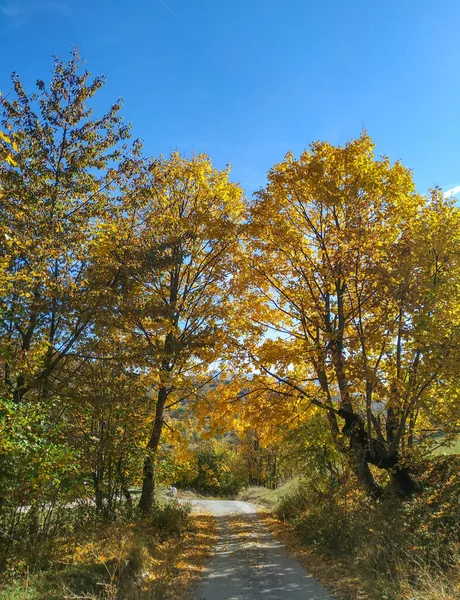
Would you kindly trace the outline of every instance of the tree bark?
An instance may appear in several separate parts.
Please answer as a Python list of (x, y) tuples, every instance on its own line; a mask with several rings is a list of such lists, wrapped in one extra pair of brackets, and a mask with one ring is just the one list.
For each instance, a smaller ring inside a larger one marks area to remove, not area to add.
[(155, 413), (155, 419), (151, 435), (146, 448), (146, 455), (144, 459), (143, 474), (143, 480), (141, 496), (139, 501), (138, 508), (144, 514), (148, 513), (152, 508), (154, 499), (154, 486), (155, 456), (160, 442), (163, 425), (164, 408), (168, 395), (167, 387), (161, 386), (158, 392), (158, 398)]
[(152, 507), (154, 498), (154, 455), (150, 453), (144, 458), (143, 473), (143, 480), (141, 496), (139, 501), (138, 508), (142, 513), (147, 514)]
[(409, 468), (406, 466), (401, 467), (397, 465), (391, 473), (392, 481), (397, 495), (401, 497), (406, 498), (411, 496), (416, 492), (417, 487), (414, 481), (411, 476)]
[(370, 464), (389, 472), (397, 494), (402, 497), (410, 497), (416, 489), (416, 485), (411, 476), (409, 467), (401, 464), (401, 458), (397, 451), (388, 452), (381, 441), (368, 437), (363, 421), (359, 415), (341, 408), (337, 413), (346, 421), (342, 431), (350, 440), (350, 447), (354, 454), (355, 470), (357, 477), (369, 495), (375, 497), (381, 494), (381, 489), (376, 482), (369, 468)]
[(360, 448), (353, 449), (353, 455), (354, 471), (358, 479), (368, 496), (372, 498), (378, 498), (382, 493), (382, 489), (377, 483), (369, 467), (369, 465), (366, 459), (365, 452)]
[(100, 485), (103, 481), (103, 474), (101, 469), (97, 468), (93, 476), (95, 498), (96, 512), (100, 514), (104, 509), (104, 495), (101, 489)]

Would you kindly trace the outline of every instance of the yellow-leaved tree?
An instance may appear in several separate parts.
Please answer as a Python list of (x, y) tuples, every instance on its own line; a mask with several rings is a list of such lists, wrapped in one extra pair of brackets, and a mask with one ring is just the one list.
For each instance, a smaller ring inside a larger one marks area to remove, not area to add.
[(13, 76), (14, 95), (1, 101), (2, 119), (15, 154), (8, 153), (9, 141), (2, 133), (1, 146), (7, 157), (0, 165), (0, 183), (2, 198), (0, 207), (1, 249), (1, 311), (3, 324), (0, 335), (0, 344), (3, 375), (0, 390), (19, 404), (27, 393), (45, 397), (53, 385), (53, 376), (79, 341), (90, 329), (115, 280), (96, 280), (93, 276), (92, 258), (100, 236), (98, 224), (116, 201), (117, 191), (123, 172), (124, 142), (130, 134), (119, 113), (120, 103), (115, 103), (105, 115), (95, 117), (90, 106), (92, 99), (105, 81), (98, 77), (91, 80), (88, 72), (83, 71), (79, 56), (75, 51), (67, 63), (56, 59), (50, 82), (37, 81), (37, 93), (30, 94), (26, 92), (18, 75)]
[(259, 371), (252, 384), (257, 390), (266, 385), (267, 419), (276, 423), (313, 405), (327, 412), (330, 431), (338, 447), (351, 454), (357, 476), (370, 494), (380, 493), (369, 465), (388, 470), (400, 495), (412, 494), (414, 487), (406, 457), (414, 443), (414, 437), (449, 418), (452, 426), (459, 418), (455, 368), (460, 356), (460, 214), (457, 206), (436, 190), (424, 198), (415, 192), (411, 172), (400, 163), (374, 157), (374, 145), (366, 133), (342, 147), (316, 142), (296, 160), (291, 153), (270, 171), (266, 188), (260, 191), (252, 207), (248, 240), (253, 252), (246, 282), (252, 289), (250, 304), (254, 320), (273, 332), (252, 354)]
[[(229, 180), (229, 169), (217, 170), (206, 155), (197, 155), (189, 159), (174, 153), (168, 158), (161, 157), (150, 164), (139, 177), (136, 194), (130, 195), (127, 189), (127, 199), (112, 232), (112, 238), (117, 240), (117, 255), (124, 272), (123, 291), (118, 309), (120, 317), (119, 325), (125, 336), (126, 347), (131, 349), (131, 355), (149, 382), (151, 410), (150, 433), (146, 442), (142, 492), (139, 504), (140, 510), (147, 511), (153, 503), (155, 462), (168, 412), (199, 398), (202, 387), (212, 377), (218, 361), (225, 355), (230, 344), (239, 333), (233, 321), (232, 284), (242, 250), (239, 235), (246, 211), (240, 187)], [(120, 247), (120, 240), (124, 240), (124, 251)]]

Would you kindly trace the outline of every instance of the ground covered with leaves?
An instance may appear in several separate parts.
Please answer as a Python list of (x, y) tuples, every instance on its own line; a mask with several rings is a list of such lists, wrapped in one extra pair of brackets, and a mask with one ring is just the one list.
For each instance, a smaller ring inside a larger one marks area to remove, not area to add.
[(331, 590), (336, 597), (345, 600), (456, 600), (460, 595), (460, 456), (441, 457), (425, 462), (418, 467), (417, 478), (421, 489), (413, 499), (403, 502), (388, 493), (378, 501), (369, 501), (360, 490), (341, 488), (335, 493), (300, 485), (281, 500), (273, 513), (268, 511), (261, 514), (276, 536), (295, 554), (310, 573)]
[(80, 526), (73, 536), (66, 536), (53, 545), (52, 553), (47, 557), (47, 564), (41, 564), (40, 568), (30, 569), (24, 561), (18, 561), (3, 577), (0, 593), (0, 600), (74, 600), (82, 598), (94, 600), (181, 600), (187, 596), (188, 589), (199, 577), (216, 541), (215, 519), (207, 514), (191, 515), (188, 506), (172, 503), (163, 507), (156, 506), (150, 516), (140, 519), (125, 519), (110, 523), (86, 523)]

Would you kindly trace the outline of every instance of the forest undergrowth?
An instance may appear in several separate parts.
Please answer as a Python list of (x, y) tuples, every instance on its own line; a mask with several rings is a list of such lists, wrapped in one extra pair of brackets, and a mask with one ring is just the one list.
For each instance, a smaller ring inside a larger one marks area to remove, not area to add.
[(413, 499), (401, 501), (388, 489), (378, 501), (372, 501), (357, 488), (350, 474), (339, 488), (330, 477), (301, 479), (293, 489), (291, 485), (274, 492), (253, 488), (241, 496), (266, 505), (260, 514), (274, 532), (302, 562), (304, 566), (339, 598), (346, 600), (456, 600), (460, 594), (460, 524), (460, 457), (454, 455), (432, 458), (419, 465), (416, 473), (420, 491)]
[[(62, 532), (47, 551), (43, 547), (38, 550), (35, 566), (31, 555), (24, 552), (2, 577), (0, 595), (0, 600), (157, 600), (161, 599), (180, 600), (186, 597), (189, 588), (199, 576), (215, 542), (216, 536), (215, 519), (207, 514), (191, 515), (189, 505), (172, 502), (163, 506), (155, 505), (150, 515), (137, 519), (126, 512), (117, 516), (117, 521), (107, 522), (98, 519), (91, 513), (85, 514), (75, 512), (72, 526)], [(29, 554), (34, 548), (28, 547)]]

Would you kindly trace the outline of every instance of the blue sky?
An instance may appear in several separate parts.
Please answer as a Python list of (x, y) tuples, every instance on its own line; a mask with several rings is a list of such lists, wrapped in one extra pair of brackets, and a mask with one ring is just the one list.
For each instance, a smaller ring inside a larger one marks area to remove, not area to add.
[(377, 152), (401, 160), (414, 171), (416, 183), (421, 193), (436, 184), (448, 189), (460, 184), (460, 162), (457, 147), (460, 137), (460, 45), (457, 38), (460, 12), (459, 0), (132, 0), (0, 0), (0, 89), (4, 94), (10, 90), (9, 73), (17, 70), (30, 91), (36, 78), (46, 78), (52, 64), (52, 54), (65, 57), (73, 45), (78, 45), (92, 74), (106, 74), (108, 82), (97, 101), (102, 108), (121, 96), (125, 102), (123, 114), (134, 126), (134, 135), (143, 139), (149, 154), (202, 151), (209, 153), (218, 167), (232, 163), (233, 179), (241, 182), (249, 194), (264, 184), (266, 171), (290, 149), (297, 154), (313, 140), (320, 139), (342, 144), (366, 128), (377, 144)]

